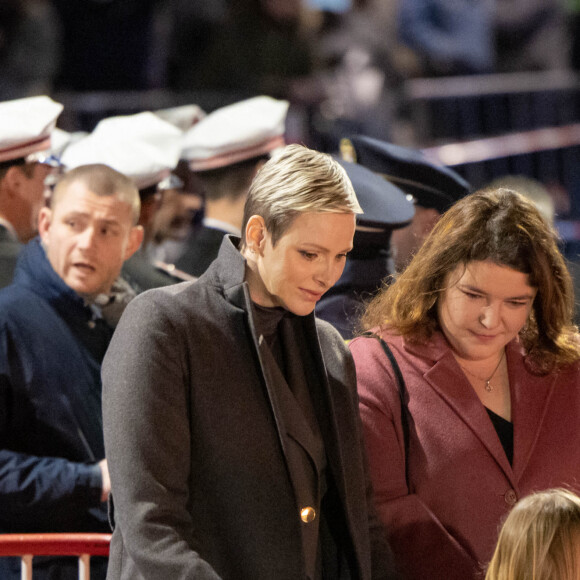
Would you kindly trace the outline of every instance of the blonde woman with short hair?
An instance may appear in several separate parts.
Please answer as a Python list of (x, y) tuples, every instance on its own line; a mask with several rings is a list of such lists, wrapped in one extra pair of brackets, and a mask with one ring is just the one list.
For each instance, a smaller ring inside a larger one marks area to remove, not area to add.
[(249, 190), (241, 238), (225, 236), (218, 257), (198, 281), (145, 292), (136, 298), (118, 326), (103, 369), (105, 443), (110, 466), (116, 520), (109, 567), (109, 580), (165, 580), (181, 578), (237, 580), (348, 580), (387, 580), (391, 575), (389, 550), (375, 516), (361, 441), (353, 360), (338, 331), (314, 316), (315, 303), (339, 279), (352, 246), (358, 202), (344, 169), (331, 156), (292, 144), (262, 167)]

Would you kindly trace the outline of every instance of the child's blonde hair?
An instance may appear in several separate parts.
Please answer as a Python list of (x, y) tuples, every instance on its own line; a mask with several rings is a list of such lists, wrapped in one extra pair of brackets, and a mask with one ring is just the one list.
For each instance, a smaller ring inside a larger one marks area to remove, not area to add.
[(558, 488), (535, 493), (522, 499), (509, 514), (501, 530), (495, 552), (488, 568), (485, 580), (580, 580), (580, 497), (565, 489)]

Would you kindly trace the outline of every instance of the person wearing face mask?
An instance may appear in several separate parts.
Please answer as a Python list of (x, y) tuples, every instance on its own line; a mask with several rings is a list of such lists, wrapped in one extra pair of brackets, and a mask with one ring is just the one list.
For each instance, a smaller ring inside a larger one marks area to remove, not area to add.
[(152, 290), (135, 297), (123, 314), (103, 365), (103, 410), (106, 452), (110, 467), (115, 524), (111, 546), (109, 579), (223, 578), (235, 580), (393, 578), (389, 549), (373, 509), (357, 411), (354, 366), (342, 338), (328, 323), (316, 320), (313, 313), (317, 301), (339, 279), (352, 246), (358, 202), (344, 169), (331, 156), (291, 144), (264, 165), (253, 180), (245, 207), (241, 239), (229, 234), (223, 240), (218, 257), (197, 281)]
[(518, 499), (534, 491), (561, 485), (580, 492), (580, 431), (576, 427), (580, 410), (580, 352), (577, 328), (571, 323), (574, 301), (571, 278), (558, 247), (555, 232), (532, 202), (510, 189), (496, 188), (474, 193), (455, 203), (440, 219), (404, 272), (369, 304), (362, 321), (368, 334), (357, 337), (349, 345), (355, 360), (362, 421), (377, 509), (405, 579), (462, 580), (481, 578), (481, 571), (493, 554), (499, 526)]
[[(49, 207), (42, 208), (39, 218), (39, 236), (27, 244), (20, 254), (13, 283), (0, 291), (0, 533), (89, 532), (109, 532), (106, 501), (111, 490), (104, 450), (101, 411), (101, 363), (114, 329), (105, 321), (99, 305), (106, 301), (126, 259), (136, 251), (143, 237), (142, 229), (137, 224), (140, 206), (138, 191), (129, 178), (104, 165), (85, 165), (70, 171), (56, 185)], [(77, 559), (35, 559), (34, 577), (42, 580), (57, 577), (65, 580), (78, 578)], [(9, 580), (21, 577), (19, 559), (0, 558), (0, 578)], [(92, 565), (93, 579), (105, 578), (106, 561), (97, 560)]]

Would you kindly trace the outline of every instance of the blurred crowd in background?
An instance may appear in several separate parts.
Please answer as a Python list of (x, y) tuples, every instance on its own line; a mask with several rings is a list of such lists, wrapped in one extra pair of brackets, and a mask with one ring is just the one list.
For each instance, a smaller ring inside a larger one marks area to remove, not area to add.
[(138, 91), (155, 89), (204, 94), (204, 109), (211, 109), (230, 101), (262, 93), (321, 111), (321, 122), (339, 121), (348, 128), (353, 123), (359, 132), (393, 140), (404, 140), (405, 102), (401, 84), (408, 78), (474, 74), (577, 69), (580, 65), (579, 36), (580, 1), (574, 0), (195, 0), (3, 0), (0, 6), (0, 100), (65, 91)]
[[(91, 131), (103, 117), (194, 103), (206, 112), (262, 93), (291, 103), (285, 138), (327, 152), (335, 152), (343, 135), (360, 134), (411, 147), (424, 148), (443, 140), (450, 141), (577, 122), (580, 118), (578, 70), (580, 66), (580, 0), (196, 0), (3, 0), (0, 5), (0, 101), (46, 93), (65, 105), (58, 126), (68, 131)], [(453, 165), (475, 188), (505, 174), (524, 174), (545, 184), (556, 199), (557, 219), (580, 217), (575, 197), (580, 197), (580, 179), (570, 160), (579, 154), (578, 138), (562, 153), (531, 153), (499, 166), (487, 167), (469, 165), (469, 158), (460, 166), (442, 158), (442, 164)], [(432, 99), (428, 122), (420, 119), (412, 109), (408, 83), (418, 79), (460, 79), (466, 89), (490, 75), (529, 75), (511, 82), (512, 96), (535, 75), (566, 74), (562, 91), (539, 77), (537, 84), (557, 92), (531, 99), (518, 93), (508, 104), (488, 98), (485, 104)], [(566, 235), (571, 241), (579, 238), (573, 225)], [(455, 129), (459, 118), (464, 127)], [(570, 94), (570, 77), (575, 90)]]
[[(342, 275), (324, 297), (314, 291), (317, 318), (331, 322), (347, 340), (360, 331), (359, 318), (366, 299), (411, 269), (410, 261), (442, 216), (450, 215), (456, 201), (484, 186), (517, 190), (536, 205), (548, 223), (529, 231), (530, 247), (551, 237), (554, 225), (575, 286), (575, 323), (580, 321), (580, 0), (0, 0), (0, 288), (0, 378), (0, 501), (0, 532), (109, 531), (106, 501), (111, 488), (102, 437), (100, 365), (121, 314), (138, 293), (202, 276), (221, 250), (242, 234), (244, 205), (253, 180), (280, 146), (298, 143), (333, 156), (346, 171), (363, 211), (349, 218), (354, 229), (353, 252), (325, 252), (340, 260)], [(578, 396), (567, 401), (561, 393), (554, 421), (556, 437), (537, 446), (561, 461), (565, 483), (578, 449), (560, 429), (578, 408)], [(310, 360), (286, 346), (303, 336), (294, 332), (270, 353), (275, 370)], [(522, 281), (523, 291), (505, 302), (512, 313), (528, 315), (537, 289)], [(502, 344), (490, 379), (473, 374), (486, 393), (497, 370), (509, 395), (508, 366)], [(509, 489), (480, 504), (503, 513), (518, 500), (512, 478)], [(540, 456), (537, 480), (529, 479), (528, 489), (561, 480)], [(525, 440), (494, 424), (497, 453)], [(529, 318), (556, 344), (551, 327), (543, 306)], [(563, 321), (569, 278), (554, 274), (563, 288), (558, 318)], [(483, 532), (477, 528), (473, 545), (489, 541), (500, 519)], [(510, 278), (489, 290), (475, 290), (479, 295), (502, 296)], [(285, 197), (286, 174), (268, 186)], [(76, 413), (87, 413), (88, 438), (76, 423)], [(80, 484), (64, 477), (72, 464), (81, 471)], [(300, 513), (304, 525), (313, 521), (316, 511), (310, 506)], [(238, 336), (225, 325), (219, 331), (231, 344)], [(170, 350), (175, 346), (170, 334), (155, 333)], [(18, 577), (17, 563), (9, 562), (13, 577), (0, 570), (1, 578)], [(455, 530), (455, 524), (434, 526), (428, 516), (427, 528)], [(215, 363), (209, 358), (207, 380), (213, 384)], [(108, 350), (124, 356), (132, 335), (122, 346)], [(482, 424), (483, 412), (460, 423)], [(192, 302), (191, 310), (205, 314), (205, 303)], [(114, 183), (112, 191), (98, 191), (94, 184)], [(78, 514), (69, 505), (80, 488)], [(211, 273), (192, 289), (210, 287)], [(458, 218), (451, 218), (450, 231), (464, 226)], [(208, 300), (208, 316), (206, 322), (219, 310)], [(539, 426), (532, 419), (529, 432), (537, 439)], [(297, 372), (298, 393), (308, 382)], [(110, 194), (120, 188), (126, 196), (125, 202)], [(522, 244), (525, 260), (537, 255)], [(306, 264), (317, 254), (301, 250)], [(306, 419), (316, 406), (306, 400)], [(228, 350), (218, 342), (219, 361)], [(247, 452), (234, 435), (234, 448)], [(246, 456), (237, 463), (248, 473)], [(448, 493), (447, 465), (441, 464)], [(493, 268), (511, 270), (501, 260)], [(186, 344), (205, 343), (198, 335)], [(148, 353), (135, 342), (134, 352)], [(229, 424), (225, 414), (215, 424)]]

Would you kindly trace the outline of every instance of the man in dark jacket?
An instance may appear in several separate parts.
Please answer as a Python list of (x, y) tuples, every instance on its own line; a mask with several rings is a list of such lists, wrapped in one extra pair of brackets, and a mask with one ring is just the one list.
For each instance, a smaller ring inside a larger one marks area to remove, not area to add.
[[(51, 208), (42, 208), (39, 220), (40, 237), (33, 240), (24, 248), (19, 259), (13, 284), (0, 291), (0, 533), (51, 532), (108, 532), (106, 502), (110, 487), (102, 433), (100, 365), (112, 335), (112, 329), (103, 319), (100, 306), (109, 302), (109, 293), (124, 261), (138, 248), (142, 238), (142, 230), (135, 225), (139, 212), (139, 195), (133, 183), (125, 176), (102, 164), (79, 167), (68, 173), (55, 188)], [(78, 578), (76, 563), (42, 559), (34, 579), (52, 578), (56, 567), (61, 579)], [(0, 576), (3, 580), (20, 577), (19, 561), (3, 558), (0, 562)]]
[(131, 178), (139, 190), (141, 205), (139, 225), (143, 227), (144, 239), (140, 249), (124, 263), (121, 277), (138, 293), (156, 287), (170, 285), (193, 277), (183, 275), (171, 265), (153, 261), (150, 243), (153, 235), (152, 221), (159, 208), (164, 191), (176, 186), (177, 178), (171, 173), (177, 165), (181, 151), (182, 131), (172, 124), (163, 120), (153, 113), (147, 111), (136, 114), (108, 117), (99, 122), (92, 133), (68, 146), (62, 156), (62, 163), (68, 169), (88, 164), (101, 163), (111, 167)]

